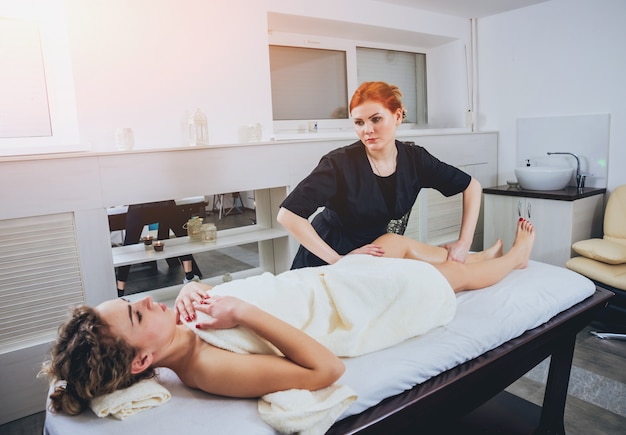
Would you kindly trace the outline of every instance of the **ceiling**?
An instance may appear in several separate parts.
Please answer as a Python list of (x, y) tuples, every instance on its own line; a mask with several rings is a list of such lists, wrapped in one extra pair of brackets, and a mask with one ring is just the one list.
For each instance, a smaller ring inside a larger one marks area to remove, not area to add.
[[(333, 37), (411, 46), (418, 45), (425, 48), (432, 48), (450, 42), (451, 38), (438, 35), (429, 35), (416, 32), (338, 21), (302, 16), (296, 16), (277, 13), (268, 13), (268, 31), (272, 31)], [(464, 18), (480, 18), (541, 3), (550, 0), (374, 0), (379, 2), (414, 8)]]
[(420, 9), (432, 12), (468, 18), (480, 18), (545, 2), (550, 0), (376, 0), (381, 2)]

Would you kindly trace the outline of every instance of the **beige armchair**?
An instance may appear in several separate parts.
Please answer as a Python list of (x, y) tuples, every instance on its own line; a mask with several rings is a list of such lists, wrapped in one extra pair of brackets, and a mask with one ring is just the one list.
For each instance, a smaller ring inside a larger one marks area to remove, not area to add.
[[(592, 239), (579, 241), (572, 245), (573, 250), (579, 255), (567, 261), (566, 267), (590, 278), (600, 287), (607, 288), (615, 293), (611, 307), (621, 313), (622, 320), (626, 321), (626, 185), (621, 185), (612, 192), (607, 203), (604, 219), (604, 235), (602, 239)], [(611, 338), (626, 339), (626, 334), (591, 332), (601, 338)]]

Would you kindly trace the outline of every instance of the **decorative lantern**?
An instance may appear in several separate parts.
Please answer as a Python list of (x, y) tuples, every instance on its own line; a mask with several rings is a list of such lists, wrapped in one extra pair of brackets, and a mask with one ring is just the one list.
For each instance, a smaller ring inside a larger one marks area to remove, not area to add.
[(208, 127), (207, 118), (205, 114), (198, 108), (189, 120), (188, 126), (189, 132), (190, 146), (199, 146), (208, 145)]

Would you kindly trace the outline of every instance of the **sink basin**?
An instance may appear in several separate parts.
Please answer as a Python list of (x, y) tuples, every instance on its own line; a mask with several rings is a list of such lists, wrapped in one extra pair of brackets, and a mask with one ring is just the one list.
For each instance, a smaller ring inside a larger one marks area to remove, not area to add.
[(527, 167), (519, 167), (515, 169), (516, 176), (521, 188), (529, 190), (538, 190), (542, 191), (557, 190), (561, 190), (567, 186), (573, 174), (574, 168), (550, 166), (531, 166)]

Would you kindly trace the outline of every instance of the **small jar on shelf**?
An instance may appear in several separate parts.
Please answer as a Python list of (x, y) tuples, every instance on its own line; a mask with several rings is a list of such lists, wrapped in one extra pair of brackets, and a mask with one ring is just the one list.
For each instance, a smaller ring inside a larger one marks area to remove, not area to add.
[(215, 224), (211, 223), (204, 223), (206, 224), (202, 224), (201, 229), (202, 241), (206, 243), (215, 243), (217, 238), (217, 230)]

